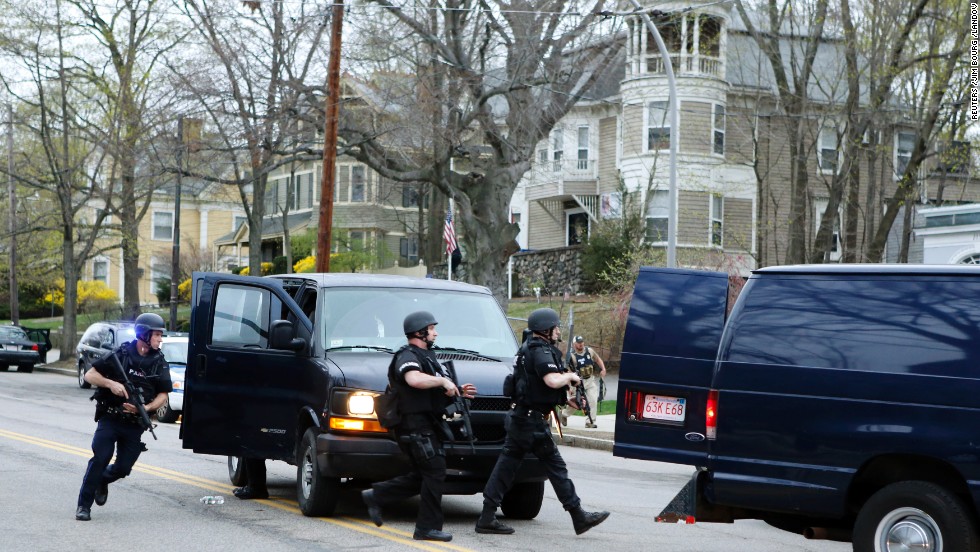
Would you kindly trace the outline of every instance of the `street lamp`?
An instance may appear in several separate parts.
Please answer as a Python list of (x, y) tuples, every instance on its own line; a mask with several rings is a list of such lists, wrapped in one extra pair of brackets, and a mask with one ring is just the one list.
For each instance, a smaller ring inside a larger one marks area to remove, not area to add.
[(662, 57), (667, 78), (669, 94), (669, 107), (671, 122), (669, 161), (669, 189), (667, 266), (672, 268), (676, 266), (677, 206), (677, 154), (679, 142), (679, 100), (677, 95), (675, 78), (669, 53), (657, 28), (637, 0), (629, 0), (654, 38)]

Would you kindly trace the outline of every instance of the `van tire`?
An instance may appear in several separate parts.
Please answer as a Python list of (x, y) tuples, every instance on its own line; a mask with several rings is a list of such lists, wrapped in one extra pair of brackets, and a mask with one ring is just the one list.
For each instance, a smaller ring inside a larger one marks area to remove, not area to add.
[(310, 428), (305, 433), (297, 456), (297, 499), (301, 510), (304, 515), (309, 517), (328, 516), (332, 515), (339, 499), (340, 483), (340, 477), (326, 477), (320, 474), (316, 462), (316, 440), (318, 432), (317, 428)]
[(501, 511), (507, 518), (527, 520), (534, 519), (540, 511), (542, 505), (544, 492), (544, 481), (538, 482), (525, 482), (515, 484), (509, 492), (505, 494), (501, 502)]
[(34, 364), (21, 364), (23, 365), (18, 365), (18, 367), (17, 371), (23, 373), (32, 373), (34, 368)]
[(926, 481), (905, 481), (886, 486), (873, 495), (864, 505), (858, 514), (853, 531), (853, 552), (881, 552), (888, 549), (881, 545), (890, 531), (900, 523), (908, 523), (914, 530), (922, 532), (931, 542), (930, 550), (938, 550), (936, 536), (941, 536), (943, 545), (942, 552), (965, 551), (976, 551), (978, 546), (977, 533), (972, 517), (961, 499), (941, 486)]
[(228, 468), (229, 479), (232, 484), (237, 487), (243, 487), (247, 485), (248, 481), (243, 458), (236, 456), (228, 456), (227, 462)]

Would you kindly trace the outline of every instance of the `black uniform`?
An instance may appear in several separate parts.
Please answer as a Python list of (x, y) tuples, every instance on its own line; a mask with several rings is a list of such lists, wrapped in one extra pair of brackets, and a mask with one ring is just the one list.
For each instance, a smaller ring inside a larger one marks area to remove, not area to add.
[(416, 531), (443, 530), (443, 517), (441, 502), (446, 472), (446, 461), (439, 424), (448, 401), (443, 388), (418, 389), (408, 385), (404, 376), (411, 371), (420, 371), (426, 374), (447, 377), (432, 351), (409, 345), (398, 351), (389, 371), (389, 381), (399, 395), (398, 408), (402, 421), (394, 430), (400, 446), (410, 459), (412, 466), (412, 472), (372, 485), (374, 498), (380, 506), (420, 495), (420, 507), (416, 524)]
[(567, 511), (580, 507), (580, 500), (568, 475), (567, 467), (552, 437), (549, 420), (549, 416), (554, 407), (565, 402), (566, 388), (552, 389), (544, 382), (544, 376), (550, 373), (564, 373), (563, 354), (547, 341), (535, 335), (525, 343), (523, 368), (518, 366), (515, 406), (509, 415), (504, 447), (484, 490), (484, 506), (499, 507), (504, 496), (512, 486), (523, 458), (528, 453), (533, 453), (545, 466), (551, 483), (558, 498)]
[[(97, 400), (96, 417), (98, 424), (92, 443), (93, 456), (89, 461), (80, 490), (77, 505), (91, 509), (97, 488), (103, 483), (108, 484), (129, 475), (142, 450), (141, 437), (144, 431), (139, 416), (126, 413), (121, 406), (127, 400), (115, 395), (107, 388), (99, 387), (92, 398)], [(160, 393), (170, 393), (173, 389), (168, 365), (161, 351), (150, 351), (145, 357), (138, 354), (135, 340), (124, 344), (110, 354), (117, 355), (131, 382), (140, 389), (146, 401), (151, 401)], [(123, 379), (115, 362), (107, 355), (94, 363), (92, 368), (108, 379), (122, 383)], [(116, 463), (109, 464), (115, 451)]]

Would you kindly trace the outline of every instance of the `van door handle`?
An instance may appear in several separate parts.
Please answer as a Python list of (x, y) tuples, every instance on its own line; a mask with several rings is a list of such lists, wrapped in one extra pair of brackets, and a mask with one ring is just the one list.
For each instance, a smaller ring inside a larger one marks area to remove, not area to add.
[(206, 365), (207, 359), (206, 355), (200, 354), (197, 357), (197, 362), (196, 379), (203, 379), (206, 375)]

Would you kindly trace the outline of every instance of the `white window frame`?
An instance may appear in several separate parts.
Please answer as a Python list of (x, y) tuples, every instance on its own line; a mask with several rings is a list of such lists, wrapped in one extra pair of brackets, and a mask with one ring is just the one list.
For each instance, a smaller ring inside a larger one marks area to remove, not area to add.
[[(712, 107), (712, 153), (721, 156), (725, 156), (725, 149), (727, 122), (727, 114), (725, 105), (717, 103)], [(719, 139), (720, 141), (720, 152), (719, 149)]]
[[(833, 236), (834, 244), (830, 252), (829, 261), (833, 262), (840, 261), (842, 254), (841, 236), (840, 238), (842, 219), (842, 210), (839, 206), (839, 214), (836, 225), (833, 230)], [(822, 219), (828, 207), (828, 199), (816, 199), (814, 202), (815, 213), (813, 218), (814, 222), (814, 239), (816, 239), (816, 235), (819, 230)]]
[(587, 125), (580, 125), (577, 129), (577, 140), (578, 144), (577, 153), (577, 170), (589, 170), (590, 144), (590, 127)]
[[(645, 242), (650, 244), (665, 243), (668, 241), (670, 204), (670, 199), (669, 190), (652, 190), (653, 197), (649, 198), (645, 219), (644, 238)], [(663, 231), (658, 241), (651, 238), (650, 231), (650, 222), (653, 220), (663, 220)]]
[[(911, 131), (903, 130), (896, 130), (894, 138), (894, 152), (893, 156), (894, 176), (894, 180), (900, 180), (911, 160), (912, 151), (915, 147), (916, 133)], [(911, 142), (906, 154), (901, 148), (903, 136), (908, 137)]]
[[(173, 241), (174, 233), (174, 213), (172, 210), (168, 211), (164, 210), (156, 210), (152, 212), (151, 221), (151, 226), (152, 224), (151, 233), (152, 239), (156, 241)], [(159, 226), (157, 218), (164, 215), (169, 216), (169, 235), (165, 237), (159, 236), (157, 231)]]
[[(645, 125), (646, 131), (644, 138), (645, 146), (645, 151), (664, 151), (669, 150), (669, 145), (672, 131), (669, 113), (669, 102), (665, 101), (654, 101), (648, 103), (645, 115), (647, 120)], [(662, 133), (666, 131), (665, 138), (666, 147), (654, 149), (651, 137), (651, 133), (658, 130)], [(658, 125), (658, 119), (663, 122)]]
[[(839, 138), (838, 129), (835, 122), (827, 121), (820, 129), (818, 136), (817, 148), (819, 173), (825, 175), (833, 175), (839, 170), (841, 153), (839, 147)], [(834, 166), (827, 168), (829, 152), (833, 150), (832, 161)]]
[[(109, 284), (109, 260), (103, 257), (99, 257), (93, 260), (92, 269), (92, 281), (100, 281), (104, 283), (108, 286)], [(104, 265), (104, 272), (100, 279), (98, 267), (100, 265)]]
[[(724, 195), (712, 193), (709, 197), (709, 215), (708, 242), (710, 246), (724, 248)], [(716, 243), (715, 239), (716, 235), (718, 239)], [(717, 225), (717, 232), (715, 229)]]
[(162, 261), (154, 259), (151, 262), (150, 276), (149, 281), (151, 294), (155, 297), (155, 293), (157, 288), (157, 281), (164, 278), (168, 279), (171, 277), (171, 273), (166, 271), (166, 264)]

